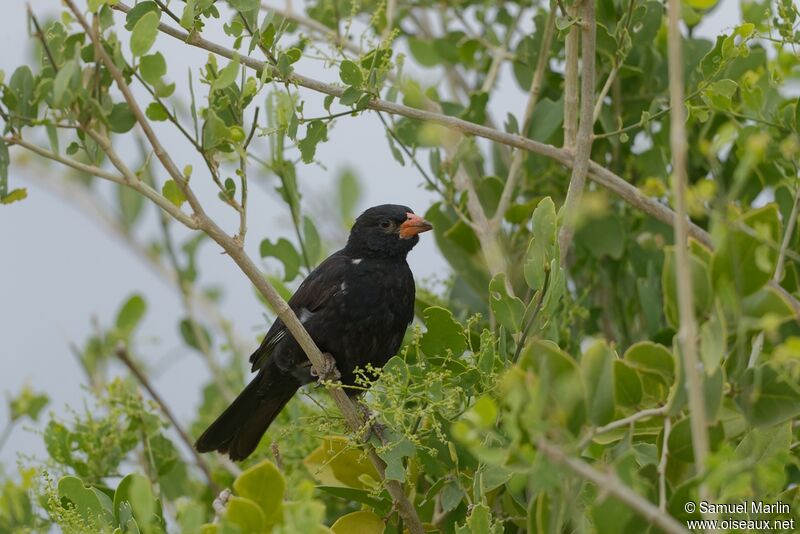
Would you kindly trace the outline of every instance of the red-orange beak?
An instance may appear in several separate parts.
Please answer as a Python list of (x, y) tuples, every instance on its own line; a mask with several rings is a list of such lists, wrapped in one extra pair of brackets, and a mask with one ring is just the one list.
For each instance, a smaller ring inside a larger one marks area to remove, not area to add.
[(415, 214), (409, 212), (407, 215), (407, 220), (399, 226), (399, 236), (404, 239), (408, 239), (420, 233), (428, 231), (432, 229), (432, 225), (423, 218)]

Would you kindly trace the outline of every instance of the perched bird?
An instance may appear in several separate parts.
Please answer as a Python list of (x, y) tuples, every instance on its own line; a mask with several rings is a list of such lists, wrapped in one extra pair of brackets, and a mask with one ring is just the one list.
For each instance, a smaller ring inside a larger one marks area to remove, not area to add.
[[(357, 218), (351, 230), (346, 246), (326, 259), (308, 275), (288, 303), (323, 353), (334, 360), (343, 384), (354, 385), (356, 368), (371, 365), (379, 369), (397, 352), (414, 313), (415, 283), (406, 259), (407, 254), (419, 241), (418, 234), (430, 230), (431, 224), (403, 205), (381, 205), (368, 209)], [(317, 379), (306, 355), (280, 319), (276, 319), (258, 349), (251, 355), (252, 371), (258, 373), (235, 400), (199, 438), (195, 446), (199, 452), (217, 451), (228, 454), (232, 460), (242, 460), (251, 454), (274, 419), (301, 386)]]

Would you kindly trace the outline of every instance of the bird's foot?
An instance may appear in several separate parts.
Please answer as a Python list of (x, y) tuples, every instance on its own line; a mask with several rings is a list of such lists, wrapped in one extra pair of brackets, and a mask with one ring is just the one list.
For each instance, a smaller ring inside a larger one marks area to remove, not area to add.
[(366, 422), (366, 432), (364, 438), (365, 442), (369, 441), (373, 435), (381, 441), (385, 441), (384, 434), (386, 427), (382, 423), (378, 422), (377, 418), (374, 413), (370, 411), (368, 407), (360, 402), (356, 404)]
[(326, 352), (322, 354), (324, 361), (324, 366), (321, 373), (318, 374), (314, 367), (311, 368), (310, 373), (313, 377), (318, 377), (318, 382), (329, 381), (336, 381), (341, 378), (341, 374), (338, 370), (334, 357), (329, 353)]

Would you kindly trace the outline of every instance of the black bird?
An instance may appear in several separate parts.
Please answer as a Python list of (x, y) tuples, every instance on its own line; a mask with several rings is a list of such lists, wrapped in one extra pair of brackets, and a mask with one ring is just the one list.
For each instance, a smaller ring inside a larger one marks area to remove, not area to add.
[[(288, 303), (323, 353), (334, 359), (343, 384), (354, 385), (354, 369), (369, 364), (379, 369), (398, 351), (407, 328), (413, 318), (416, 285), (405, 257), (419, 241), (418, 234), (430, 230), (432, 225), (407, 207), (398, 205), (381, 205), (368, 209), (357, 218), (344, 248), (330, 256), (308, 275)], [(195, 445), (199, 452), (217, 451), (228, 454), (232, 460), (242, 460), (252, 453), (271, 423), (300, 387), (317, 379), (305, 354), (280, 319), (276, 319), (258, 349), (251, 355), (252, 371), (258, 373), (235, 400), (199, 438)]]

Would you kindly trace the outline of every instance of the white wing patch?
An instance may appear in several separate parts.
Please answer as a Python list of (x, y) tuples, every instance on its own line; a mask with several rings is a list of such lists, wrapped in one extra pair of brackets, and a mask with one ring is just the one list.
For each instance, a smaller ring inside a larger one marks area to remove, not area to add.
[(352, 264), (357, 265), (362, 261), (362, 258), (354, 258), (356, 259), (352, 259), (351, 262)]
[(305, 324), (305, 322), (313, 316), (313, 312), (312, 312), (305, 308), (301, 308), (298, 317), (301, 323)]

